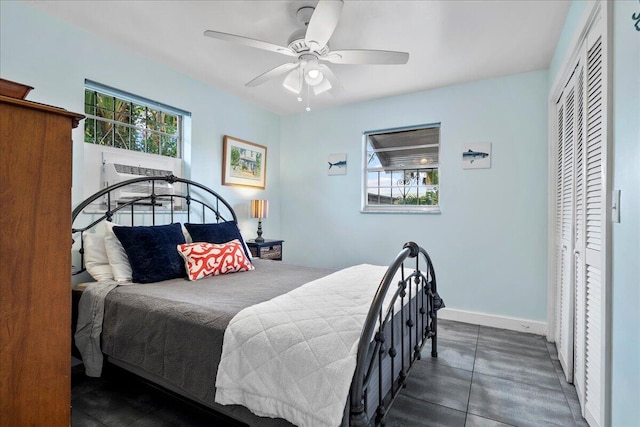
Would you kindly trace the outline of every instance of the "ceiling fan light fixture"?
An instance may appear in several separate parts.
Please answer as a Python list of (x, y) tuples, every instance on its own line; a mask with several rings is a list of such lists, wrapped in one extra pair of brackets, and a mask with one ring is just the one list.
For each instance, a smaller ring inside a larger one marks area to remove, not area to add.
[(303, 85), (301, 73), (299, 69), (295, 69), (287, 75), (283, 82), (283, 86), (288, 90), (296, 94), (300, 94)]
[(320, 83), (315, 86), (313, 86), (313, 91), (316, 96), (329, 90), (333, 87), (332, 86), (328, 79), (324, 78)]
[(305, 71), (305, 81), (308, 85), (313, 87), (318, 85), (322, 82), (324, 78), (324, 75), (320, 70), (313, 68)]
[(317, 79), (320, 75), (321, 74), (319, 70), (315, 69), (312, 69), (307, 72), (309, 73), (307, 73), (310, 79)]
[(302, 58), (306, 61), (303, 66), (304, 68), (304, 79), (307, 84), (312, 87), (317, 85), (321, 83), (324, 79), (324, 75), (322, 71), (319, 66), (317, 57), (310, 55), (307, 56), (311, 58)]

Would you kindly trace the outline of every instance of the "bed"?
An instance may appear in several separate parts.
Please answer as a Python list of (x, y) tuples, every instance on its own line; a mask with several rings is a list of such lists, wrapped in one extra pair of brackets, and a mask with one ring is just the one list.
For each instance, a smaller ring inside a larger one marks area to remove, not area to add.
[(436, 276), (428, 253), (413, 241), (405, 244), (389, 266), (359, 265), (336, 271), (252, 258), (237, 226), (237, 215), (229, 203), (215, 191), (197, 182), (168, 175), (137, 178), (108, 187), (87, 198), (73, 210), (74, 275), (91, 274), (93, 282), (86, 283), (78, 307), (75, 342), (82, 355), (87, 375), (100, 377), (104, 363), (113, 364), (206, 407), (252, 426), (326, 425), (363, 426), (383, 424), (389, 408), (403, 386), (415, 360), (421, 358), (423, 346), (431, 339), (431, 357), (437, 357), (437, 310), (445, 306), (436, 289)]

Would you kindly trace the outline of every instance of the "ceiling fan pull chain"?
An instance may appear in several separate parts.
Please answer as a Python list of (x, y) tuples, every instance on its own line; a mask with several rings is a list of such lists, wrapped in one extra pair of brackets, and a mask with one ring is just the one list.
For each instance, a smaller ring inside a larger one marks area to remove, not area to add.
[(306, 111), (309, 112), (311, 110), (310, 105), (310, 87), (307, 83), (306, 88), (307, 86), (307, 102)]

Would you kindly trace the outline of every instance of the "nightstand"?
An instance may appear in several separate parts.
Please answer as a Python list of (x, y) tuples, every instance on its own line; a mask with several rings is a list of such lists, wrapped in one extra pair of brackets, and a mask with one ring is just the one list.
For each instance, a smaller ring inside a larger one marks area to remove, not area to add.
[(262, 242), (257, 242), (253, 239), (245, 241), (250, 250), (253, 257), (264, 259), (278, 260), (282, 260), (282, 248), (283, 240), (274, 240), (266, 239)]

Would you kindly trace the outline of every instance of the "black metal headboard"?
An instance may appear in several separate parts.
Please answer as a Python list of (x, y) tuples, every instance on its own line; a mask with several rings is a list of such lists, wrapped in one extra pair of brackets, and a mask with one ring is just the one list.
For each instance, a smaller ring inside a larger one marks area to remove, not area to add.
[[(159, 219), (165, 224), (176, 222), (210, 222), (237, 221), (236, 213), (228, 202), (215, 191), (197, 182), (171, 175), (166, 176), (144, 177), (136, 178), (118, 183), (98, 191), (79, 204), (72, 212), (72, 236), (75, 242), (80, 233), (80, 269), (75, 269), (74, 274), (84, 271), (84, 251), (82, 235), (104, 221), (113, 221), (115, 216), (119, 218), (128, 217), (128, 225), (155, 225)], [(128, 197), (119, 199), (115, 195), (117, 191), (122, 192), (128, 188), (135, 188)], [(78, 225), (77, 222), (84, 222), (86, 225)], [(168, 186), (172, 191), (167, 191)]]

